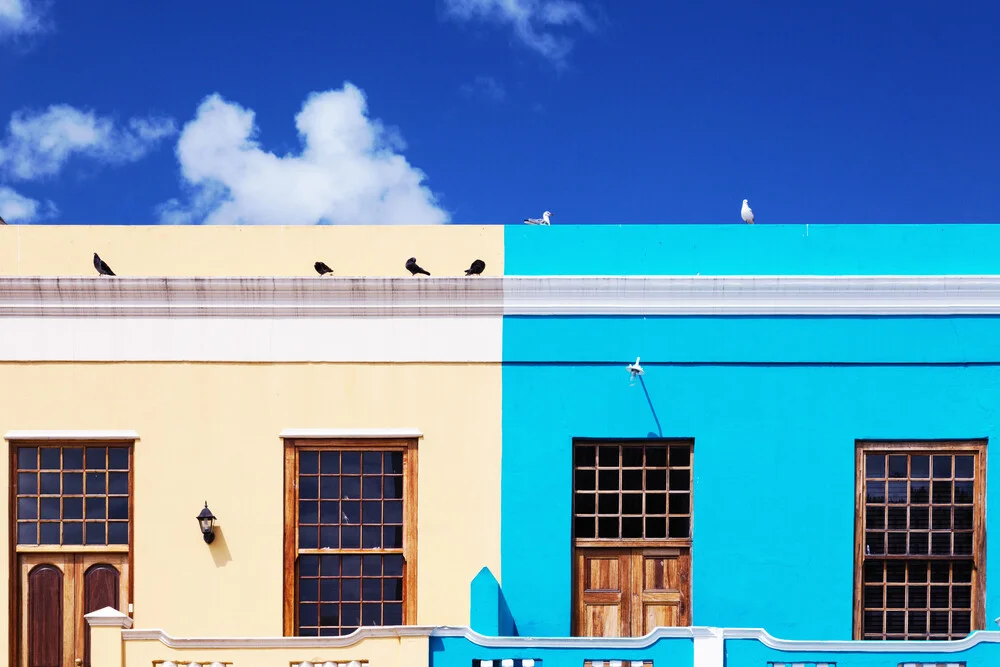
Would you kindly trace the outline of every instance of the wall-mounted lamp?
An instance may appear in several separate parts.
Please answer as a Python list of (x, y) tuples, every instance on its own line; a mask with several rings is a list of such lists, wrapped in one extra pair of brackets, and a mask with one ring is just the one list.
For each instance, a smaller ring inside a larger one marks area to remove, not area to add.
[(630, 386), (634, 386), (638, 376), (641, 376), (645, 373), (639, 362), (640, 358), (638, 356), (635, 362), (636, 363), (628, 365), (627, 369), (630, 375)]
[(216, 518), (208, 507), (206, 500), (204, 508), (197, 517), (204, 541), (210, 545), (215, 539), (214, 528), (214, 522)]

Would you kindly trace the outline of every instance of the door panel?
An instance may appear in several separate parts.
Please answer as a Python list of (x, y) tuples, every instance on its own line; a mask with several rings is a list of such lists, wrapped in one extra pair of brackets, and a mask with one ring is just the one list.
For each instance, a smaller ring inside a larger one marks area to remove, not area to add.
[(688, 606), (685, 602), (685, 592), (687, 588), (689, 561), (686, 551), (673, 550), (665, 552), (649, 551), (635, 553), (633, 557), (633, 591), (635, 591), (635, 605), (640, 610), (633, 628), (633, 635), (644, 635), (656, 627), (686, 626), (690, 625)]
[(27, 589), (28, 663), (29, 667), (62, 667), (63, 631), (63, 572), (56, 566), (44, 564), (34, 567), (27, 575)]
[(630, 571), (630, 555), (628, 550), (581, 550), (577, 550), (577, 613), (576, 626), (582, 635), (608, 637), (628, 636), (630, 622), (627, 600)]
[(642, 549), (578, 548), (575, 555), (574, 590), (574, 634), (580, 636), (641, 636), (660, 626), (690, 626), (689, 599), (690, 550), (686, 549)]
[(125, 612), (128, 602), (128, 553), (101, 554), (52, 552), (19, 554), (20, 592), (19, 667), (76, 667), (77, 663), (89, 667), (89, 629), (84, 618), (86, 613), (109, 606)]
[[(108, 606), (120, 610), (119, 597), (121, 574), (116, 567), (108, 563), (96, 563), (87, 568), (83, 575), (84, 605), (82, 611), (84, 615)], [(90, 628), (86, 626), (83, 630), (84, 636), (84, 666), (90, 667)]]

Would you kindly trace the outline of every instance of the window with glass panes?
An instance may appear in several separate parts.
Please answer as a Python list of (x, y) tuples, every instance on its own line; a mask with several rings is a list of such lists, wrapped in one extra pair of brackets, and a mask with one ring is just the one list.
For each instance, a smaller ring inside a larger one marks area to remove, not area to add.
[(884, 443), (860, 442), (858, 469), (858, 552), (856, 580), (856, 637), (860, 639), (958, 639), (983, 626), (983, 589), (985, 458), (984, 442)]
[(310, 636), (334, 636), (347, 634), (361, 626), (412, 624), (415, 610), (415, 490), (415, 443), (326, 443), (290, 440), (286, 442), (286, 587), (285, 630), (287, 635)]
[(33, 444), (13, 446), (14, 472), (13, 492), (16, 508), (16, 542), (18, 547), (129, 546), (131, 471), (131, 445), (81, 445)]
[(642, 540), (645, 544), (655, 540), (665, 541), (690, 540), (691, 530), (692, 441), (654, 441), (598, 442), (581, 439), (574, 442), (574, 537), (578, 544), (586, 542)]

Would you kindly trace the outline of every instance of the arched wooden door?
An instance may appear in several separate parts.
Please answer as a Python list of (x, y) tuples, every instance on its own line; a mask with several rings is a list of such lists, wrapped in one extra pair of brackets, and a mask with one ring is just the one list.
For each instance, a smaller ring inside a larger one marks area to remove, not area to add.
[(128, 558), (126, 553), (54, 553), (20, 554), (20, 640), (19, 667), (90, 667), (89, 629), (84, 619), (85, 614), (109, 606), (124, 612), (128, 597)]

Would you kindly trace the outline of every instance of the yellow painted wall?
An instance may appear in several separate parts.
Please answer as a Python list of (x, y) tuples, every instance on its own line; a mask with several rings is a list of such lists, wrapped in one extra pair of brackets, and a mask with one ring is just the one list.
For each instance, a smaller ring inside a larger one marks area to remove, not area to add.
[[(174, 636), (279, 636), (282, 632), (283, 459), (280, 432), (283, 428), (418, 427), (425, 434), (418, 446), (418, 624), (468, 624), (470, 581), (483, 565), (499, 572), (501, 416), (501, 370), (499, 364), (400, 364), (1, 363), (0, 434), (15, 429), (135, 429), (140, 435), (135, 454), (134, 620), (136, 628), (162, 628)], [(206, 500), (218, 518), (217, 539), (211, 547), (203, 542), (195, 518)], [(9, 516), (8, 495), (0, 494), (0, 516)], [(9, 548), (0, 549), (0, 569), (7, 572)], [(0, 487), (9, 485), (7, 466), (0, 466)], [(6, 617), (9, 593), (3, 592), (0, 611)], [(2, 622), (0, 636), (7, 644), (7, 622)]]
[(312, 263), (324, 260), (338, 276), (358, 275), (409, 276), (403, 265), (408, 258), (415, 255), (419, 264), (434, 275), (462, 275), (475, 258), (486, 261), (486, 275), (503, 275), (503, 226), (308, 226), (298, 227), (218, 226), (64, 226), (0, 225), (0, 275), (96, 275), (91, 258), (95, 251), (121, 276), (316, 276)]
[(251, 648), (199, 649), (170, 649), (158, 641), (124, 641), (125, 648), (126, 666), (139, 665), (153, 665), (152, 660), (195, 661), (207, 666), (212, 661), (231, 662), (234, 667), (281, 667), (307, 660), (319, 666), (328, 661), (345, 664), (353, 660), (368, 660), (367, 667), (425, 667), (429, 662), (429, 638), (419, 637), (371, 638), (363, 640), (352, 646), (331, 648), (281, 648), (255, 649)]

